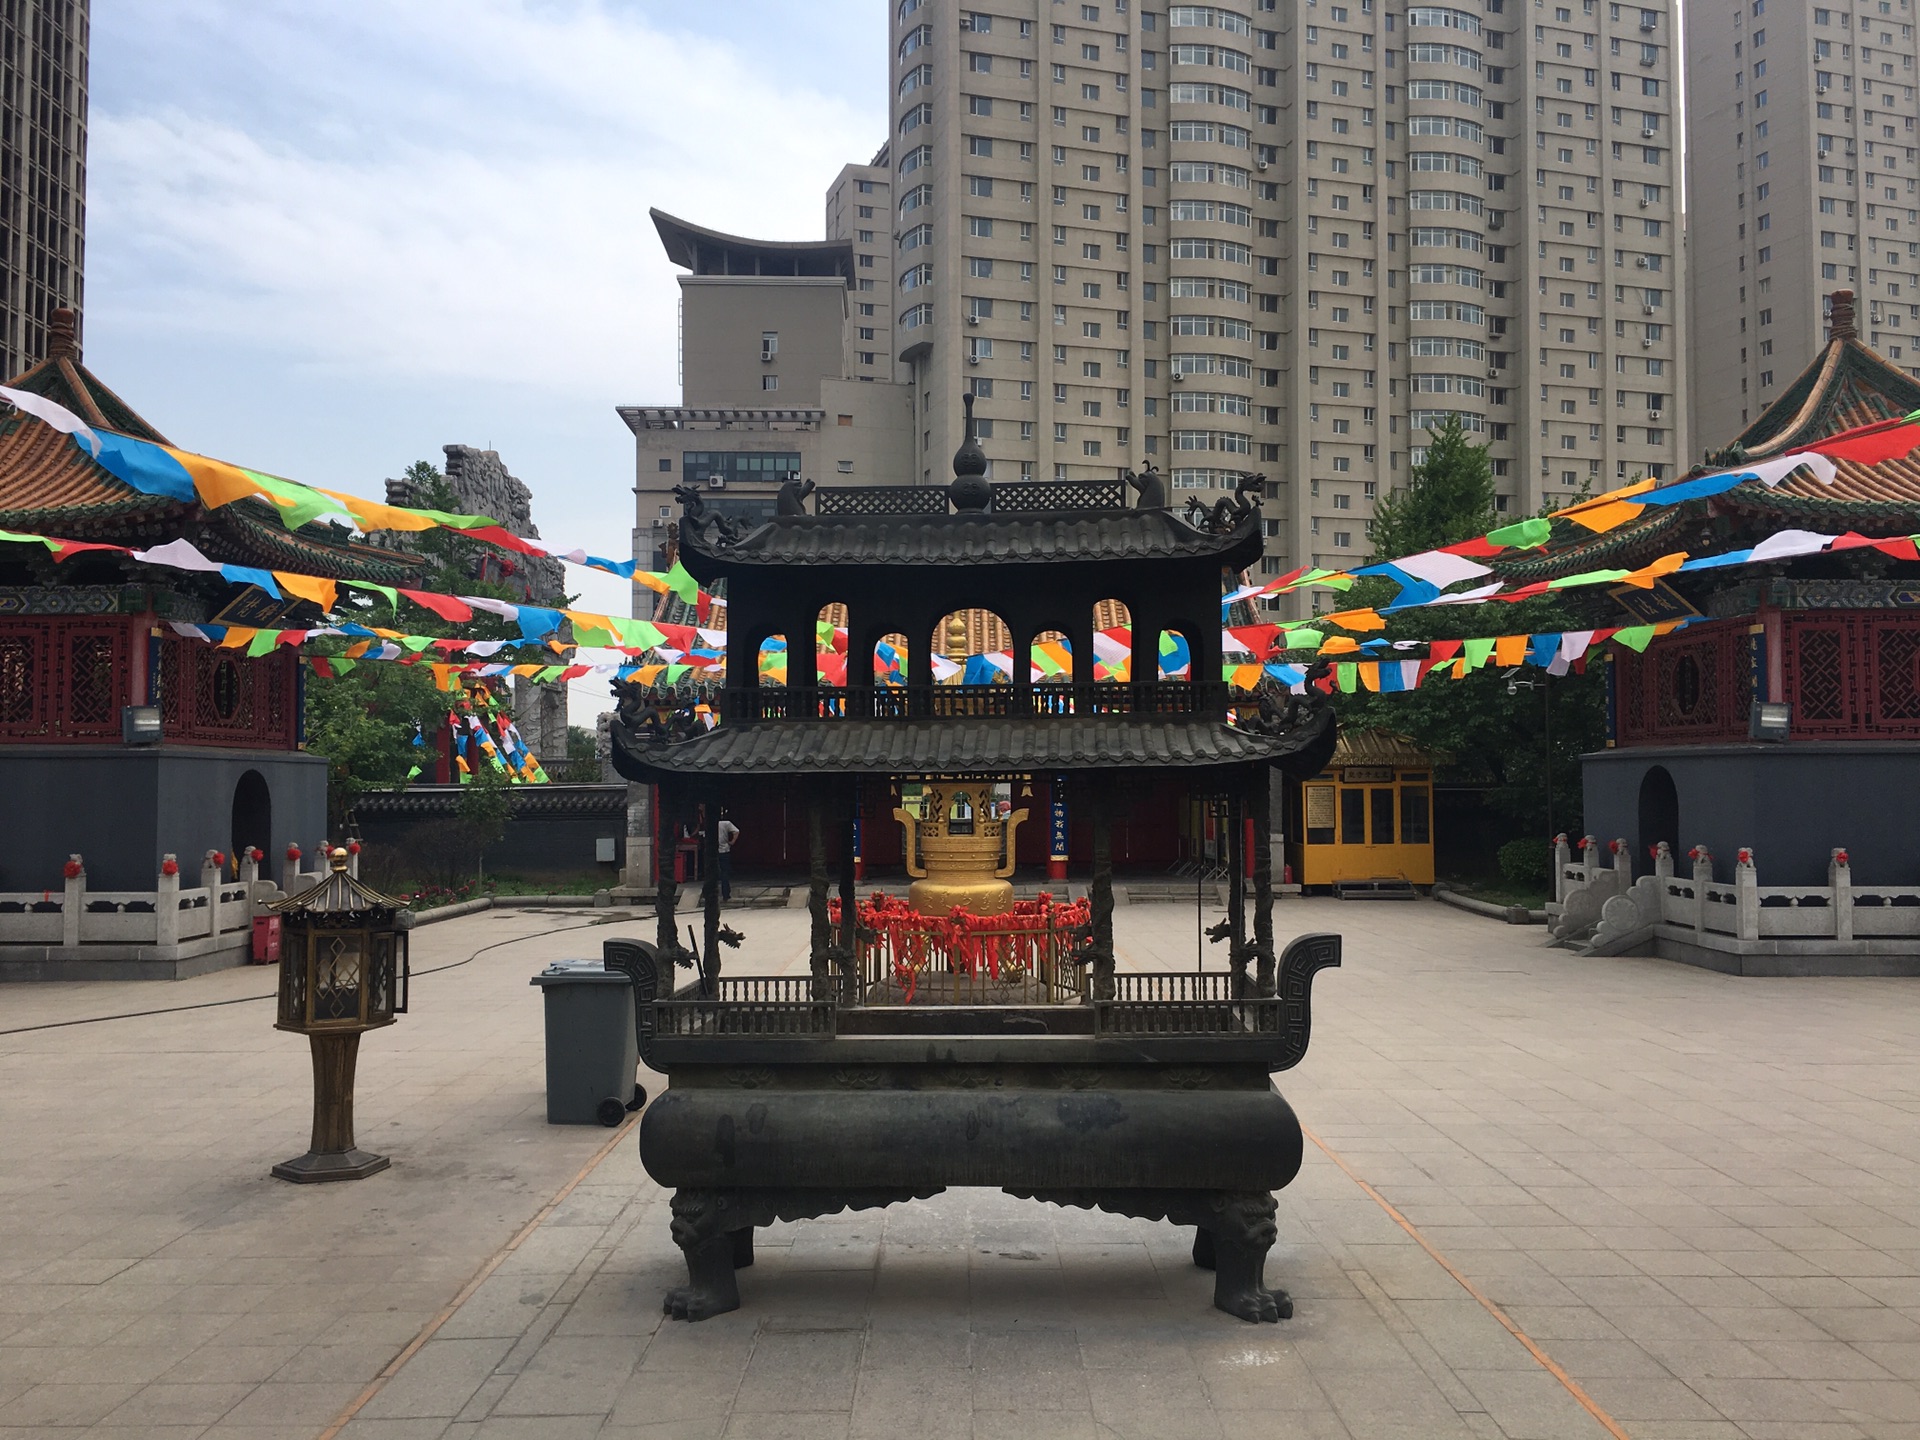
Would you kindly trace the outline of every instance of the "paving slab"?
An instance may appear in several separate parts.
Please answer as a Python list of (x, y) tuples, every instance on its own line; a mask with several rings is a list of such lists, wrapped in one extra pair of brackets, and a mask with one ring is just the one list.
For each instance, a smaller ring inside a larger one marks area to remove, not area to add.
[[(236, 1005), (0, 1036), (0, 1119), (27, 1159), (0, 1179), (0, 1440), (13, 1433), (319, 1434), (431, 1322), (439, 1328), (353, 1417), (345, 1436), (995, 1436), (1588, 1437), (1920, 1436), (1919, 1012), (1908, 980), (1740, 979), (1653, 960), (1581, 960), (1540, 946), (1538, 934), (1430, 904), (1376, 906), (1286, 899), (1276, 911), (1281, 932), (1343, 931), (1346, 966), (1317, 977), (1312, 1050), (1280, 1083), (1311, 1133), (1301, 1177), (1283, 1193), (1269, 1277), (1296, 1297), (1294, 1321), (1255, 1328), (1220, 1314), (1174, 1227), (958, 1190), (913, 1205), (770, 1227), (742, 1279), (743, 1311), (692, 1326), (659, 1316), (659, 1294), (682, 1275), (664, 1196), (645, 1176), (629, 1136), (446, 1317), (444, 1308), (589, 1159), (604, 1134), (543, 1125), (540, 1013), (525, 978), (555, 954), (592, 953), (606, 933), (539, 935), (582, 917), (481, 915), (419, 933), (415, 965), (424, 971), (504, 938), (517, 943), (416, 984), (415, 1013), (362, 1047), (361, 1140), (396, 1157), (388, 1175), (318, 1194), (266, 1181), (265, 1165), (300, 1148), (309, 1100), (305, 1049), (270, 1030), (264, 972), (234, 972), (170, 986), (16, 987), (0, 992), (0, 1030), (203, 997)], [(1137, 969), (1218, 968), (1195, 952), (1191, 907), (1135, 904), (1116, 916), (1122, 965)], [(754, 974), (804, 971), (804, 911), (730, 911), (748, 942), (728, 963)], [(79, 1098), (86, 1079), (121, 1070), (143, 1076), (103, 1112)]]

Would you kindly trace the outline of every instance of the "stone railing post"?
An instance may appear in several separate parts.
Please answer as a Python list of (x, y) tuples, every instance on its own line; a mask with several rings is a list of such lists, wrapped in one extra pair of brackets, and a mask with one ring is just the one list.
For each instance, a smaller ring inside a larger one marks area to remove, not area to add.
[(259, 863), (254, 849), (250, 847), (239, 856), (238, 876), (250, 895), (254, 884), (259, 878)]
[(1757, 940), (1760, 936), (1760, 908), (1756, 872), (1751, 849), (1743, 847), (1737, 854), (1735, 873), (1739, 938), (1743, 940)]
[(1673, 856), (1671, 847), (1667, 841), (1661, 840), (1656, 846), (1653, 862), (1655, 876), (1662, 881), (1670, 880), (1675, 873)]
[(162, 948), (177, 947), (179, 943), (179, 870), (177, 856), (167, 853), (163, 857), (155, 896), (156, 946)]
[(1832, 892), (1831, 905), (1835, 939), (1842, 941), (1854, 940), (1853, 915), (1854, 905), (1848, 851), (1836, 847), (1830, 852), (1829, 883)]
[(348, 872), (353, 878), (359, 878), (360, 872), (360, 866), (361, 846), (359, 840), (350, 840), (346, 847), (349, 859)]
[(1553, 891), (1556, 902), (1565, 902), (1567, 889), (1566, 871), (1571, 859), (1568, 836), (1563, 832), (1555, 836), (1551, 844), (1553, 875)]
[(64, 883), (62, 913), (62, 946), (69, 949), (77, 948), (81, 942), (81, 918), (85, 910), (86, 878), (82, 857), (78, 854), (71, 854), (64, 868)]
[(1582, 883), (1590, 886), (1596, 880), (1599, 867), (1596, 857), (1599, 844), (1591, 834), (1583, 837), (1579, 843), (1581, 854)]
[(299, 890), (301, 851), (298, 845), (290, 842), (286, 848), (282, 870), (280, 889), (290, 896)]
[(1708, 888), (1714, 883), (1712, 854), (1705, 845), (1695, 847), (1690, 853), (1693, 864), (1694, 898), (1694, 912), (1693, 923), (1697, 933), (1705, 934), (1709, 912)]
[(204, 854), (200, 883), (208, 892), (208, 913), (209, 937), (214, 938), (220, 934), (222, 924), (221, 893), (226, 857), (220, 851), (209, 849)]

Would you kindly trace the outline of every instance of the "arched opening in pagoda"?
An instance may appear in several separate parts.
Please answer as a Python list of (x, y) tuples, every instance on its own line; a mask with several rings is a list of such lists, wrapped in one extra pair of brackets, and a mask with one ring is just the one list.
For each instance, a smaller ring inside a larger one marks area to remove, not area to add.
[[(792, 669), (788, 652), (787, 637), (781, 632), (760, 637), (757, 648), (757, 674), (753, 683), (758, 687), (785, 686), (789, 683)], [(808, 679), (804, 676), (793, 683), (806, 684)]]
[(1094, 651), (1092, 676), (1096, 683), (1122, 683), (1132, 680), (1132, 616), (1127, 606), (1116, 598), (1096, 602), (1093, 610), (1091, 643)]
[(1672, 855), (1681, 854), (1679, 799), (1674, 779), (1664, 766), (1655, 765), (1649, 768), (1641, 780), (1638, 796), (1638, 830), (1634, 864), (1635, 875), (1651, 874), (1653, 849), (1663, 840), (1668, 843)]
[(1160, 629), (1156, 636), (1156, 679), (1160, 681), (1192, 681), (1192, 651), (1186, 635), (1179, 629)]
[(271, 790), (258, 770), (250, 769), (243, 773), (235, 788), (231, 806), (230, 847), (229, 854), (237, 858), (253, 847), (270, 854), (272, 815)]
[(908, 683), (910, 646), (906, 635), (895, 632), (884, 635), (875, 644), (870, 656), (874, 684), (877, 688), (902, 687)]
[(849, 643), (847, 606), (837, 603), (830, 603), (821, 607), (816, 617), (815, 638), (815, 662), (812, 676), (805, 682), (833, 688), (844, 688), (849, 682), (848, 663)]
[(972, 608), (948, 613), (936, 623), (929, 641), (933, 683), (939, 686), (983, 686), (1012, 684), (1014, 668), (1011, 632), (1004, 619), (991, 610)]

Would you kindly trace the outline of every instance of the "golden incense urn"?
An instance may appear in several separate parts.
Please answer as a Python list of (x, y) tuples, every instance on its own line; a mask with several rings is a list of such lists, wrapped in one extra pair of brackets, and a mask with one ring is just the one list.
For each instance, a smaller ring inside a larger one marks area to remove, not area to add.
[(992, 785), (975, 782), (927, 782), (922, 791), (923, 819), (902, 807), (892, 812), (905, 828), (907, 870), (913, 878), (907, 900), (914, 911), (928, 915), (945, 915), (957, 908), (974, 915), (1002, 914), (1013, 907), (1014, 833), (1029, 812), (1022, 807), (999, 819)]

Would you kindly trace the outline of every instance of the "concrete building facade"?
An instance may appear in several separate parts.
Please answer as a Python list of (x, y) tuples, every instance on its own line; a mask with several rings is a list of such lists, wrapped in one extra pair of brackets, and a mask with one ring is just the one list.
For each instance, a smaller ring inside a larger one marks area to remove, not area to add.
[(1688, 6), (1689, 172), (1693, 258), (1691, 291), (1695, 437), (1704, 445), (1720, 445), (1746, 428), (1798, 376), (1801, 357), (1819, 349), (1829, 336), (1829, 295), (1838, 286), (1856, 291), (1860, 335), (1877, 353), (1920, 376), (1920, 171), (1916, 167), (1916, 42), (1911, 0), (1848, 0), (1822, 5), (1799, 0), (1706, 0)]
[[(636, 521), (633, 552), (647, 570), (666, 568), (668, 536), (681, 508), (672, 491), (683, 483), (698, 486), (709, 509), (749, 522), (772, 513), (779, 487), (790, 476), (825, 485), (900, 483), (910, 467), (908, 398), (905, 387), (892, 381), (894, 364), (882, 335), (891, 318), (880, 309), (891, 297), (875, 268), (858, 262), (885, 255), (885, 247), (858, 245), (849, 237), (809, 242), (768, 242), (721, 234), (654, 211), (655, 226), (670, 258), (689, 272), (680, 276), (682, 393), (678, 404), (621, 406), (618, 411), (636, 438)], [(833, 192), (846, 195), (845, 222), (858, 233), (870, 207), (886, 214), (884, 183), (862, 173), (875, 167), (847, 167)], [(634, 614), (651, 614), (654, 592), (636, 586)], [(861, 192), (862, 182), (883, 187), (877, 192)]]
[(994, 479), (1103, 479), (1150, 462), (1168, 471), (1175, 490), (1221, 490), (1247, 469), (1270, 478), (1268, 571), (1362, 560), (1371, 507), (1419, 461), (1428, 423), (1453, 413), (1491, 447), (1502, 508), (1517, 514), (1639, 475), (1674, 475), (1687, 455), (1675, 136), (1677, 75), (1671, 2), (1461, 0), (1457, 5), (1270, 0), (1201, 5), (1003, 0), (990, 14), (934, 0), (894, 0), (891, 36), (894, 342), (912, 402), (912, 478), (937, 481), (961, 437), (962, 396), (973, 394)]
[(88, 98), (89, 0), (14, 0), (0, 8), (0, 374), (19, 374), (48, 355), (48, 323), (54, 309), (63, 307), (84, 314), (85, 205)]

